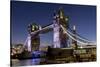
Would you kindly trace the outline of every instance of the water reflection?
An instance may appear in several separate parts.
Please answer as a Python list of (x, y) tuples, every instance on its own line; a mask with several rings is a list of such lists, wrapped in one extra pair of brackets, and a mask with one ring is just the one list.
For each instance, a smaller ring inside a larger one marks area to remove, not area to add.
[(34, 58), (36, 59), (32, 59), (22, 60), (12, 60), (12, 66), (22, 66), (35, 65), (39, 65), (42, 59), (38, 58)]

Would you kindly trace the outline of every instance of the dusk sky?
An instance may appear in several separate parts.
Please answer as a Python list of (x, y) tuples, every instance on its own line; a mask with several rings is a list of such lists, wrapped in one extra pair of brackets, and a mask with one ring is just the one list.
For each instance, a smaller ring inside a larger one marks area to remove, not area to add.
[[(71, 29), (73, 25), (76, 25), (77, 33), (86, 38), (90, 40), (91, 41), (96, 41), (96, 6), (89, 6), (83, 5), (85, 6), (79, 5), (63, 4), (47, 3), (32, 2), (18, 1), (11, 1), (11, 30), (12, 28), (11, 33), (11, 37), (12, 37), (11, 39), (13, 44), (22, 43), (22, 44), (24, 43), (26, 38), (27, 38), (28, 33), (27, 28), (28, 24), (33, 23), (35, 23), (42, 26), (45, 26), (53, 22), (53, 15), (54, 11), (59, 9), (59, 7), (63, 7), (65, 15), (68, 16), (69, 16), (69, 22)], [(50, 33), (42, 34), (41, 35), (41, 44), (50, 44), (48, 45), (52, 44), (53, 40), (53, 32), (48, 32)]]

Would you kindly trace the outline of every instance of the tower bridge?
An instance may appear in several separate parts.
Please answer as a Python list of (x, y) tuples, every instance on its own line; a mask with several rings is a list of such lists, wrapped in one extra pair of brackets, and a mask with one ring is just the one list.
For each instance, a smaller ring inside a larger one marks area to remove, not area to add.
[(51, 22), (52, 24), (47, 25), (43, 27), (36, 24), (30, 24), (28, 27), (28, 31), (29, 33), (24, 45), (26, 48), (27, 46), (28, 51), (32, 51), (37, 50), (39, 49), (40, 41), (40, 34), (44, 34), (49, 32), (52, 31), (53, 31), (53, 48), (67, 48), (68, 47), (68, 43), (70, 39), (70, 43), (71, 41), (72, 43), (75, 47), (76, 50), (79, 45), (77, 44), (86, 45), (96, 45), (96, 43), (88, 40), (79, 36), (80, 35), (77, 35), (75, 26), (74, 26), (72, 31), (69, 30), (70, 26), (69, 28), (69, 18), (66, 16), (65, 15), (63, 10), (61, 9), (63, 8), (59, 9), (57, 13), (54, 13), (53, 21)]

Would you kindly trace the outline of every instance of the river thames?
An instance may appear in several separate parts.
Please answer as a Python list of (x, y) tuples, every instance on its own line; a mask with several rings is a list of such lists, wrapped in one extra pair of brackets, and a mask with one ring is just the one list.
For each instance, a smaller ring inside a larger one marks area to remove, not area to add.
[(45, 61), (45, 59), (41, 58), (43, 59), (37, 58), (33, 59), (21, 60), (16, 59), (10, 60), (12, 61), (11, 65), (12, 63), (12, 66), (25, 66), (36, 65), (40, 65), (41, 60), (42, 61)]

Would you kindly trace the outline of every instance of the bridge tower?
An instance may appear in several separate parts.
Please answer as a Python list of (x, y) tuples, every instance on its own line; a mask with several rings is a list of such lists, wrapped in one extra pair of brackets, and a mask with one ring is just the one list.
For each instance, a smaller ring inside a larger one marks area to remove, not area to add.
[[(77, 47), (77, 41), (73, 40), (72, 41), (72, 45), (74, 49), (77, 49), (78, 45)], [(73, 34), (76, 35), (76, 26), (74, 24), (73, 29)], [(72, 36), (75, 38), (76, 40), (76, 36)]]
[(53, 30), (54, 32), (54, 48), (63, 48), (68, 47), (67, 40), (68, 38), (66, 34), (65, 34), (60, 26), (61, 24), (67, 31), (68, 25), (68, 17), (65, 16), (64, 13), (63, 9), (61, 7), (57, 13), (54, 13), (54, 21), (53, 22), (54, 26)]
[(40, 39), (39, 32), (34, 34), (30, 34), (33, 32), (40, 29), (38, 25), (36, 24), (31, 24), (28, 26), (29, 36), (28, 49), (30, 51), (39, 50), (40, 43)]

